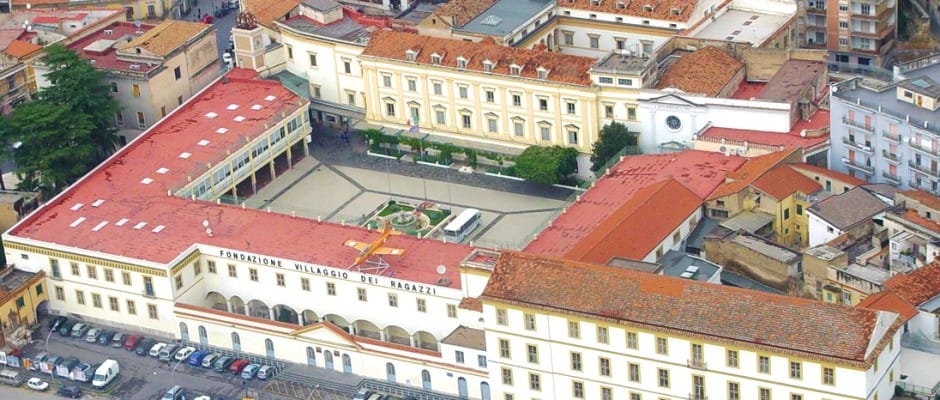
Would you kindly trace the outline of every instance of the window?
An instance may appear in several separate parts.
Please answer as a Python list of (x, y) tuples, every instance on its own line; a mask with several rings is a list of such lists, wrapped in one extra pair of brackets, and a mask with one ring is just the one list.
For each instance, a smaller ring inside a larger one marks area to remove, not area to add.
[(507, 310), (503, 309), (497, 309), (496, 312), (496, 321), (498, 325), (502, 325), (504, 326), (508, 324)]
[(407, 84), (408, 90), (412, 92), (417, 92), (416, 81), (415, 79), (408, 78), (410, 79), (407, 79)]
[(796, 379), (802, 379), (802, 366), (800, 362), (792, 361), (790, 363), (790, 377)]
[(834, 385), (835, 383), (834, 372), (834, 368), (827, 367), (823, 367), (822, 376), (822, 383), (826, 385)]
[(599, 48), (599, 37), (594, 35), (590, 35), (592, 36), (589, 36), (589, 44), (590, 48), (595, 49)]
[(465, 86), (459, 86), (458, 88), (458, 92), (459, 98), (464, 99), (468, 99), (468, 88)]
[(527, 356), (528, 362), (537, 364), (539, 362), (538, 355), (538, 347), (534, 345), (527, 345)]
[(288, 46), (285, 46), (287, 50), (287, 55), (289, 60), (293, 60), (293, 53), (292, 48), (290, 45), (286, 45)]
[(446, 115), (444, 110), (435, 110), (436, 121), (438, 125), (446, 125)]
[(249, 276), (250, 280), (254, 282), (258, 282), (258, 273), (256, 268), (249, 268)]
[(605, 358), (601, 357), (603, 358), (599, 358), (599, 372), (601, 376), (611, 377), (611, 371), (610, 360), (609, 358)]
[(397, 295), (393, 293), (389, 293), (388, 296), (388, 305), (391, 307), (398, 307), (398, 300)]
[(568, 133), (568, 140), (569, 144), (573, 145), (577, 145), (578, 143), (578, 132), (575, 130), (569, 130)]
[(117, 82), (111, 81), (110, 84), (110, 89), (112, 93), (118, 93), (118, 87)]
[(81, 305), (85, 305), (85, 299), (83, 291), (79, 290), (75, 291), (76, 298), (76, 302)]
[(416, 304), (417, 311), (422, 312), (426, 312), (426, 300), (424, 299), (417, 299)]
[(771, 400), (771, 393), (770, 389), (766, 388), (759, 388), (759, 400)]
[(581, 353), (574, 352), (570, 352), (570, 359), (571, 369), (574, 371), (582, 371), (582, 357)]
[(484, 71), (485, 72), (489, 73), (493, 72), (494, 65), (492, 62), (488, 61), (483, 61)]
[(124, 121), (123, 114), (121, 111), (119, 111), (115, 113), (115, 124), (118, 126), (122, 126), (124, 125)]
[(148, 276), (143, 276), (143, 280), (145, 291), (145, 295), (148, 296), (154, 296), (152, 277)]
[(498, 133), (498, 120), (495, 118), (487, 118), (487, 128), (488, 132), (493, 133)]
[(728, 400), (740, 400), (740, 387), (739, 383), (735, 382), (728, 382)]
[(608, 327), (597, 327), (596, 334), (597, 338), (597, 342), (605, 344), (609, 343)]
[(840, 20), (839, 23), (839, 28), (842, 29), (848, 29), (848, 21), (842, 20)]
[(148, 312), (148, 317), (155, 320), (159, 319), (158, 314), (157, 306), (154, 304), (149, 304), (148, 302), (147, 306)]
[(177, 80), (181, 79), (182, 74), (181, 73), (181, 67), (178, 66), (174, 68), (174, 75), (176, 80)]
[(386, 115), (389, 117), (394, 117), (395, 115), (395, 105), (396, 104), (388, 102), (390, 103), (386, 103)]
[(666, 338), (661, 337), (657, 337), (656, 340), (656, 353), (659, 354), (667, 355), (668, 353), (668, 342)]
[(568, 321), (568, 336), (571, 338), (580, 338), (580, 322), (578, 321)]
[(770, 372), (770, 368), (769, 357), (765, 356), (759, 356), (758, 359), (759, 372), (769, 374)]
[(536, 324), (535, 315), (531, 314), (524, 314), (524, 325), (526, 330), (530, 330), (531, 331), (536, 329)]
[(502, 382), (505, 385), (509, 385), (511, 386), (513, 384), (512, 373), (511, 369), (507, 368), (502, 368), (501, 370)]
[(574, 36), (573, 32), (563, 32), (563, 41), (564, 45), (573, 45), (573, 38)]
[(659, 387), (668, 388), (670, 384), (669, 383), (669, 371), (665, 369), (659, 368), (658, 371), (658, 383)]
[(131, 280), (131, 276), (129, 272), (123, 271), (121, 272), (122, 278), (122, 282), (123, 284), (128, 286), (132, 285)]
[(470, 129), (471, 127), (471, 116), (468, 114), (462, 114), (462, 125), (464, 129)]
[(618, 85), (623, 86), (632, 86), (632, 79), (624, 78), (618, 78)]
[(511, 358), (510, 348), (509, 345), (509, 341), (505, 339), (499, 339), (499, 347), (500, 357), (503, 358)]
[(793, 400), (803, 400), (803, 398), (802, 394), (791, 394), (790, 399)]
[(605, 104), (604, 109), (605, 118), (613, 118), (614, 110), (613, 106), (611, 105), (606, 105)]
[(455, 359), (457, 363), (462, 364), (464, 363), (464, 353), (465, 352), (457, 350), (459, 351), (455, 351)]
[(485, 90), (485, 101), (489, 103), (494, 103), (495, 101), (495, 94), (493, 90)]
[(136, 305), (134, 301), (132, 300), (127, 300), (127, 310), (128, 314), (132, 315), (136, 315)]
[(576, 112), (576, 106), (575, 102), (567, 102), (566, 104), (567, 110), (567, 114), (572, 115), (574, 115)]
[(60, 301), (64, 301), (65, 300), (64, 289), (61, 287), (58, 286), (54, 287), (55, 298)]
[(139, 84), (133, 84), (132, 87), (132, 96), (135, 97), (140, 97), (141, 93), (140, 86)]
[(89, 280), (90, 279), (97, 279), (97, 270), (96, 266), (92, 265), (87, 265), (87, 271)]
[(551, 136), (550, 127), (546, 126), (541, 126), (540, 128), (540, 132), (541, 140), (544, 141), (549, 141), (551, 140)]
[(121, 311), (119, 310), (119, 306), (118, 299), (115, 297), (109, 297), (109, 306), (112, 311)]
[(138, 128), (142, 129), (146, 127), (146, 121), (144, 113), (140, 111), (138, 111), (137, 113), (136, 111), (137, 122)]
[(790, 212), (789, 208), (785, 209), (784, 210), (784, 220), (785, 220), (789, 219), (790, 215), (789, 210)]
[(602, 387), (601, 390), (601, 400), (612, 400), (613, 398), (612, 393), (612, 389), (608, 387)]
[(392, 80), (390, 75), (383, 75), (382, 78), (384, 87), (388, 88), (392, 87)]
[(539, 98), (538, 100), (539, 106), (539, 110), (542, 111), (548, 111), (548, 99), (544, 98)]
[(176, 276), (175, 277), (175, 288), (178, 290), (182, 288), (183, 286), (183, 279), (181, 274)]
[(351, 92), (347, 92), (347, 104), (355, 106), (356, 104), (356, 98), (355, 93)]
[(485, 355), (478, 355), (478, 366), (482, 368), (485, 368), (487, 365), (487, 360)]
[(510, 74), (513, 75), (517, 76), (521, 74), (521, 67), (519, 66), (514, 65), (510, 66)]
[(432, 83), (433, 93), (436, 95), (442, 95), (442, 84), (439, 82), (434, 82)]
[(365, 288), (357, 288), (357, 297), (359, 301), (367, 302), (367, 293)]
[(629, 400), (642, 400), (642, 395), (638, 393), (631, 392), (630, 395)]
[(94, 293), (92, 293), (92, 303), (93, 307), (98, 308), (102, 308), (102, 303), (100, 294)]
[(738, 352), (735, 350), (727, 350), (727, 366), (729, 367), (733, 367), (737, 368), (739, 366), (738, 359)]
[(629, 381), (640, 383), (640, 369), (639, 364), (632, 363), (628, 363), (628, 377)]
[(216, 265), (215, 261), (209, 260), (208, 262), (207, 260), (207, 265), (209, 273), (213, 273), (213, 274), (217, 273)]
[(584, 398), (584, 386), (583, 382), (575, 381), (572, 384), (572, 394), (574, 398)]
[(636, 108), (632, 107), (628, 107), (627, 110), (628, 120), (632, 121), (636, 121)]
[(540, 391), (540, 375), (532, 373), (530, 373), (529, 376), (529, 385), (530, 389), (536, 391)]
[(327, 290), (327, 294), (331, 296), (335, 296), (336, 294), (336, 290), (335, 283), (329, 282), (326, 283)]
[(193, 270), (194, 276), (197, 276), (201, 274), (201, 264), (199, 261), (195, 261), (193, 265)]
[(513, 127), (514, 135), (517, 137), (523, 137), (525, 136), (524, 131), (524, 125), (522, 122), (518, 121), (514, 121), (513, 123)]
[(343, 60), (344, 68), (344, 72), (347, 74), (351, 74), (351, 61), (349, 60)]
[(308, 53), (309, 57), (309, 63), (311, 68), (317, 67), (317, 55), (314, 53)]
[(626, 344), (627, 348), (632, 349), (638, 349), (638, 342), (637, 333), (635, 332), (627, 332), (626, 335)]

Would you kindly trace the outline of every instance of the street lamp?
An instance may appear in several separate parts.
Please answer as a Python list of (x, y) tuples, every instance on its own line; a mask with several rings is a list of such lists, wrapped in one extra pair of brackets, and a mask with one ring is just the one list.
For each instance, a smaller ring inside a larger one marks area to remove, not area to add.
[[(52, 333), (56, 332), (62, 320), (57, 320), (52, 327), (48, 333), (44, 343), (44, 346), (46, 354), (49, 354), (48, 343)], [(55, 372), (54, 368), (51, 371), (51, 383), (54, 384)]]

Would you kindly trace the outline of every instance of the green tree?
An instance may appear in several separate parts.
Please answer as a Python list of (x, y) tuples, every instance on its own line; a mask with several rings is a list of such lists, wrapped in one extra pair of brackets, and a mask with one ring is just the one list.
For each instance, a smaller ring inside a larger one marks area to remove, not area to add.
[(0, 132), (0, 143), (5, 148), (17, 148), (10, 155), (18, 168), (16, 172), (22, 183), (17, 187), (22, 190), (38, 191), (48, 198), (78, 179), (97, 163), (96, 156), (96, 145), (91, 136), (94, 126), (87, 115), (74, 112), (68, 105), (48, 103), (43, 99), (19, 105), (2, 125)]
[(601, 129), (598, 141), (594, 142), (591, 159), (592, 164), (591, 171), (597, 171), (606, 164), (606, 162), (619, 153), (624, 147), (631, 146), (637, 146), (637, 134), (629, 131), (626, 125), (616, 122), (612, 122)]
[(551, 147), (541, 146), (530, 146), (515, 159), (515, 171), (518, 176), (530, 181), (548, 185), (557, 183), (564, 177), (576, 171), (577, 163), (577, 151), (571, 148), (556, 146)]
[(90, 136), (95, 147), (94, 162), (98, 163), (107, 158), (115, 149), (118, 142), (117, 130), (114, 126), (114, 116), (121, 109), (110, 94), (110, 86), (105, 82), (106, 72), (95, 68), (88, 60), (80, 58), (76, 53), (59, 44), (53, 44), (45, 48), (41, 63), (50, 70), (45, 76), (52, 85), (41, 90), (39, 94), (40, 99), (53, 104), (66, 106), (75, 113), (85, 115), (92, 126)]

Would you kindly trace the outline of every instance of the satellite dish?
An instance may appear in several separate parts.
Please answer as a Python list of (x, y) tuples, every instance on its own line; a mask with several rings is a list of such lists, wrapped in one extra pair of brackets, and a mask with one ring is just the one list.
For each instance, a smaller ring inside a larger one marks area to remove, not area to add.
[(441, 275), (445, 274), (447, 269), (446, 266), (442, 265), (438, 265), (436, 269), (436, 272)]
[(213, 230), (210, 228), (206, 228), (206, 234), (210, 237), (214, 236), (213, 235)]
[(140, 20), (136, 20), (134, 21), (134, 25), (136, 28), (140, 28), (141, 24), (141, 21)]

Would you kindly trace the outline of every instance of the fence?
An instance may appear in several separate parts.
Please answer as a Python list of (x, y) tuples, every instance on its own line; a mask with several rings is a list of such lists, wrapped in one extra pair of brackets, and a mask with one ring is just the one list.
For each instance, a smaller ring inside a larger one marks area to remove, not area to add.
[(605, 164), (595, 172), (595, 176), (598, 178), (602, 177), (607, 171), (615, 165), (620, 162), (621, 158), (626, 156), (642, 154), (642, 152), (638, 146), (626, 146), (609, 158)]
[(194, 342), (187, 340), (180, 340), (181, 344), (195, 348), (198, 350), (205, 350), (225, 356), (236, 358), (247, 359), (250, 363), (273, 366), (275, 369), (277, 375), (289, 365), (286, 362), (273, 358), (256, 355), (242, 352), (238, 352), (230, 349), (207, 345), (204, 345), (198, 342)]

